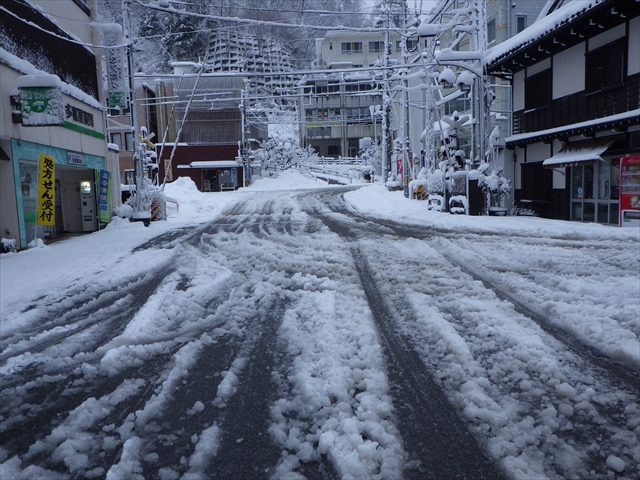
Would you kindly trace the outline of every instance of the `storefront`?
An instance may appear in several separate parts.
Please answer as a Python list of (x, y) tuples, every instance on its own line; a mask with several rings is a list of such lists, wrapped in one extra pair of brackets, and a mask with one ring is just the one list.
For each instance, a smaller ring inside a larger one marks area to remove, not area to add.
[(564, 168), (568, 179), (569, 197), (569, 218), (574, 221), (591, 222), (614, 225), (618, 225), (620, 168), (620, 157), (606, 152), (615, 144), (619, 137), (614, 136), (578, 142), (567, 142), (560, 151), (543, 162), (544, 167), (552, 169)]
[(178, 144), (174, 153), (170, 147), (174, 144), (166, 144), (164, 149), (156, 145), (157, 152), (162, 166), (159, 173), (159, 181), (171, 182), (181, 177), (190, 177), (201, 192), (216, 192), (233, 191), (243, 186), (243, 181), (245, 177), (244, 166), (236, 160), (238, 149), (238, 145), (196, 145)]
[(201, 161), (197, 161), (190, 164), (188, 168), (200, 170), (201, 174), (201, 182), (199, 186), (201, 191), (206, 192), (212, 192), (231, 191), (235, 190), (242, 185), (242, 167), (236, 161), (215, 161), (211, 162)]
[[(111, 175), (106, 169), (104, 157), (62, 149), (21, 140), (11, 139), (11, 151), (16, 197), (20, 245), (25, 246), (36, 238), (51, 238), (64, 233), (92, 232), (98, 229), (101, 221), (105, 223), (110, 220), (111, 208)], [(36, 224), (37, 212), (39, 158), (42, 153), (54, 159), (55, 199), (55, 224), (49, 227)]]
[(591, 164), (571, 167), (571, 205), (570, 220), (618, 225), (619, 199), (620, 158), (606, 159)]

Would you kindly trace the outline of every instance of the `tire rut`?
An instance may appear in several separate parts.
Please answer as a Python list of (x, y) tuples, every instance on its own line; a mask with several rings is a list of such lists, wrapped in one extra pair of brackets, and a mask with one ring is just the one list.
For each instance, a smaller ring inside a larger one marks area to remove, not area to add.
[(320, 219), (335, 233), (351, 242), (351, 252), (385, 352), (391, 393), (397, 413), (400, 433), (403, 439), (408, 457), (406, 477), (418, 479), (502, 479), (503, 475), (485, 453), (441, 388), (436, 382), (409, 341), (402, 337), (388, 308), (384, 302), (369, 268), (367, 260), (356, 244), (356, 235), (344, 224), (328, 217), (319, 215)]
[(434, 247), (442, 257), (475, 280), (481, 282), (486, 289), (494, 292), (499, 299), (511, 303), (516, 311), (531, 320), (539, 326), (548, 334), (561, 343), (567, 349), (598, 370), (602, 376), (614, 378), (620, 386), (622, 386), (640, 396), (640, 375), (636, 372), (608, 357), (598, 350), (586, 344), (569, 332), (561, 328), (544, 316), (535, 312), (525, 305), (513, 298), (490, 281), (461, 264), (442, 251)]

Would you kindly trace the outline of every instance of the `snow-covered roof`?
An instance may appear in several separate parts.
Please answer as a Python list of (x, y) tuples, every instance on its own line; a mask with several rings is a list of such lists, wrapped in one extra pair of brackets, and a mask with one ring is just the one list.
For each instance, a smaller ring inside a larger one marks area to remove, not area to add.
[[(5, 50), (0, 47), (0, 62), (32, 79), (38, 78), (40, 79), (47, 78), (51, 79), (53, 76), (37, 68), (32, 64), (26, 60), (20, 58)], [(59, 84), (63, 93), (83, 102), (88, 105), (98, 109), (102, 109), (105, 107), (93, 97), (84, 92), (78, 88), (61, 80)]]
[(488, 50), (485, 57), (485, 63), (489, 65), (505, 56), (514, 52), (532, 43), (575, 19), (596, 6), (604, 2), (606, 0), (573, 0), (547, 16), (537, 21), (532, 25), (513, 37), (496, 45)]
[(183, 168), (227, 168), (232, 168), (241, 166), (241, 164), (235, 161), (194, 161), (190, 163), (189, 167), (184, 166)]
[(625, 122), (632, 121), (640, 117), (640, 109), (636, 109), (627, 112), (573, 124), (560, 126), (554, 128), (518, 134), (510, 136), (504, 140), (508, 143), (514, 143), (526, 141), (541, 137), (550, 136), (555, 136), (576, 130), (587, 129), (592, 129), (599, 126), (621, 122)]

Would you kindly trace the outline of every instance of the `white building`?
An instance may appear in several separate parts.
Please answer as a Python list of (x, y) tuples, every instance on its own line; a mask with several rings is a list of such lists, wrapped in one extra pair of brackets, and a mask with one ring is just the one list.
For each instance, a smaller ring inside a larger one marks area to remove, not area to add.
[[(112, 207), (118, 203), (119, 189), (117, 147), (109, 148), (105, 130), (105, 111), (102, 100), (101, 61), (89, 45), (99, 44), (98, 33), (90, 27), (94, 11), (86, 1), (18, 0), (4, 3), (0, 13), (0, 152), (0, 231), (3, 238), (15, 240), (15, 248), (22, 249), (36, 237), (49, 238), (63, 233), (88, 232), (98, 229), (99, 225), (109, 221)], [(42, 187), (52, 199), (46, 207), (39, 198), (39, 159), (43, 154), (54, 160), (52, 170), (46, 173), (55, 177), (54, 182)], [(46, 216), (52, 226), (39, 225), (37, 219)], [(46, 109), (40, 112), (37, 105), (46, 105)]]
[[(359, 154), (362, 139), (377, 140), (382, 134), (382, 118), (380, 114), (384, 89), (385, 39), (383, 32), (330, 31), (324, 37), (316, 40), (316, 58), (312, 65), (319, 73), (307, 77), (300, 89), (299, 117), (300, 125), (300, 143), (303, 147), (312, 146), (319, 155), (327, 157), (353, 157)], [(390, 39), (392, 47), (389, 57), (389, 63), (397, 63), (400, 56), (399, 35), (391, 34)]]

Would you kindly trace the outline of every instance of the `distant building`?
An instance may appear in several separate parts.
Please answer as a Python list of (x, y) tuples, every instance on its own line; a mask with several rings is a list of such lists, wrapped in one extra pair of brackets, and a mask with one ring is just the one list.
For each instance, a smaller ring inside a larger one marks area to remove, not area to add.
[[(98, 32), (90, 26), (95, 14), (84, 0), (15, 0), (2, 3), (0, 14), (0, 236), (15, 240), (15, 247), (21, 249), (37, 237), (47, 239), (64, 233), (87, 232), (96, 230), (111, 218), (111, 208), (119, 204), (118, 151), (108, 147), (102, 82), (103, 61), (88, 45), (99, 45)], [(54, 160), (46, 170), (39, 170), (39, 160), (43, 154)], [(39, 173), (43, 175), (43, 192), (39, 192)], [(38, 225), (47, 216), (53, 225)], [(54, 182), (45, 182), (46, 178), (55, 178)]]
[[(134, 135), (132, 124), (131, 111), (130, 106), (123, 109), (107, 109), (107, 131), (110, 144), (119, 150), (119, 183), (126, 185), (134, 185)], [(153, 134), (153, 142), (161, 141), (163, 137), (159, 136), (157, 121), (157, 105), (154, 86), (135, 78), (136, 90), (137, 118), (140, 126), (144, 126), (149, 134)]]
[[(159, 182), (172, 181), (181, 176), (189, 176), (202, 192), (233, 190), (247, 185), (251, 179), (250, 151), (251, 147), (249, 139), (267, 138), (265, 119), (245, 124), (245, 131), (243, 135), (243, 120), (242, 99), (245, 82), (241, 76), (219, 77), (203, 73), (198, 79), (194, 72), (195, 64), (188, 62), (175, 63), (175, 78), (157, 80), (155, 89), (159, 99), (157, 115), (160, 138), (155, 142), (159, 161)], [(165, 131), (169, 133), (163, 146), (161, 141)]]
[(618, 224), (620, 157), (640, 152), (640, 3), (632, 0), (604, 0), (597, 2), (569, 2), (540, 19), (533, 28), (525, 30), (490, 50), (487, 57), (489, 73), (509, 80), (512, 86), (513, 108), (513, 131), (506, 139), (506, 145), (515, 166), (515, 199), (533, 200), (540, 204), (540, 213), (550, 218), (610, 224)]
[[(385, 56), (384, 48), (385, 42), (383, 33), (372, 32), (331, 31), (327, 33), (323, 39), (316, 39), (316, 56), (312, 68), (323, 71), (308, 76), (300, 88), (299, 117), (300, 127), (300, 144), (304, 147), (311, 147), (322, 157), (354, 157), (359, 154), (361, 140), (366, 139), (380, 139), (382, 132), (382, 118), (380, 114), (383, 96), (382, 71), (379, 67), (384, 66)], [(390, 61), (394, 63), (398, 61), (401, 51), (398, 34), (392, 34), (390, 39), (392, 47)], [(330, 70), (337, 70), (333, 74)]]

